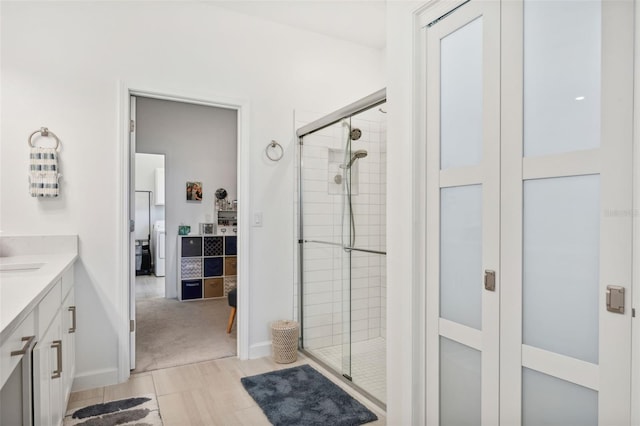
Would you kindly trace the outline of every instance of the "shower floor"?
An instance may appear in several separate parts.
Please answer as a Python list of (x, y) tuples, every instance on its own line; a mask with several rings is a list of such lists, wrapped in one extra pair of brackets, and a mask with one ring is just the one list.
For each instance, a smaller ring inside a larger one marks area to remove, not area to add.
[[(386, 403), (386, 340), (381, 337), (351, 344), (351, 376), (354, 384), (384, 403)], [(334, 368), (337, 372), (342, 372), (342, 346), (339, 345), (310, 350), (310, 352)]]

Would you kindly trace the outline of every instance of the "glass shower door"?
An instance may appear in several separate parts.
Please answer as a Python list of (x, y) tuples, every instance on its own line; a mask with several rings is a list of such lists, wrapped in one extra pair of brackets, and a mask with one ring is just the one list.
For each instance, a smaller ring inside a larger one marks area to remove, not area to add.
[(305, 135), (300, 143), (300, 212), (301, 299), (302, 346), (304, 350), (383, 404), (386, 399), (386, 339), (385, 321), (386, 265), (385, 260), (386, 216), (386, 127), (384, 113), (378, 108), (372, 108), (341, 120), (329, 126)]
[(346, 153), (348, 122), (337, 123), (305, 136), (301, 145), (300, 193), (301, 257), (301, 296), (302, 348), (336, 371), (350, 378), (351, 374), (350, 283), (350, 254), (342, 248), (350, 236), (343, 234), (345, 208), (344, 200), (346, 176), (343, 166)]

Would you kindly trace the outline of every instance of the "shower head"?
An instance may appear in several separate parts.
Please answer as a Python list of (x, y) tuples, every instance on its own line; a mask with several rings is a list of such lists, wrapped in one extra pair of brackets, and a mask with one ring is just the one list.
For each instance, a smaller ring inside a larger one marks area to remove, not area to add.
[(367, 150), (362, 149), (354, 152), (351, 159), (348, 164), (344, 165), (340, 165), (341, 168), (347, 169), (351, 168), (351, 167), (356, 160), (362, 158), (366, 157), (368, 154)]

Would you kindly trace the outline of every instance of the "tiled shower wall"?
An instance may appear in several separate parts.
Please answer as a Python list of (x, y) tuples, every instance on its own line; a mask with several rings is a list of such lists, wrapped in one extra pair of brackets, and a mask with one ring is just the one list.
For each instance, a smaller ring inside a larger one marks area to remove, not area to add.
[[(302, 150), (303, 220), (305, 239), (332, 242), (337, 246), (306, 242), (303, 263), (305, 302), (304, 307), (304, 344), (307, 350), (342, 344), (348, 340), (348, 322), (351, 318), (351, 342), (357, 342), (386, 336), (386, 256), (353, 251), (349, 266), (349, 256), (339, 245), (349, 245), (349, 223), (348, 206), (343, 183), (336, 183), (336, 175), (343, 177), (345, 171), (337, 166), (345, 161), (344, 152), (348, 128), (340, 122), (332, 126), (305, 137)], [(386, 124), (384, 115), (376, 110), (367, 112), (365, 117), (354, 117), (351, 121), (352, 128), (361, 128), (362, 138), (352, 142), (352, 152), (364, 148), (368, 153), (367, 157), (357, 160), (352, 167), (352, 201), (356, 232), (355, 247), (386, 252)], [(299, 113), (295, 124), (297, 128), (313, 120)], [(350, 295), (351, 311), (347, 310)], [(296, 303), (298, 286), (296, 282)]]

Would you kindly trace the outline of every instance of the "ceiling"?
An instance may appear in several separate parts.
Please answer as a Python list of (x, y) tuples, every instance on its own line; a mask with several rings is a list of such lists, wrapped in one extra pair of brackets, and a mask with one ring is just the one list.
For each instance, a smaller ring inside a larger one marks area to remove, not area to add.
[(377, 49), (385, 49), (386, 30), (385, 26), (386, 0), (234, 0), (212, 1), (216, 6), (298, 28), (315, 32), (332, 37)]

